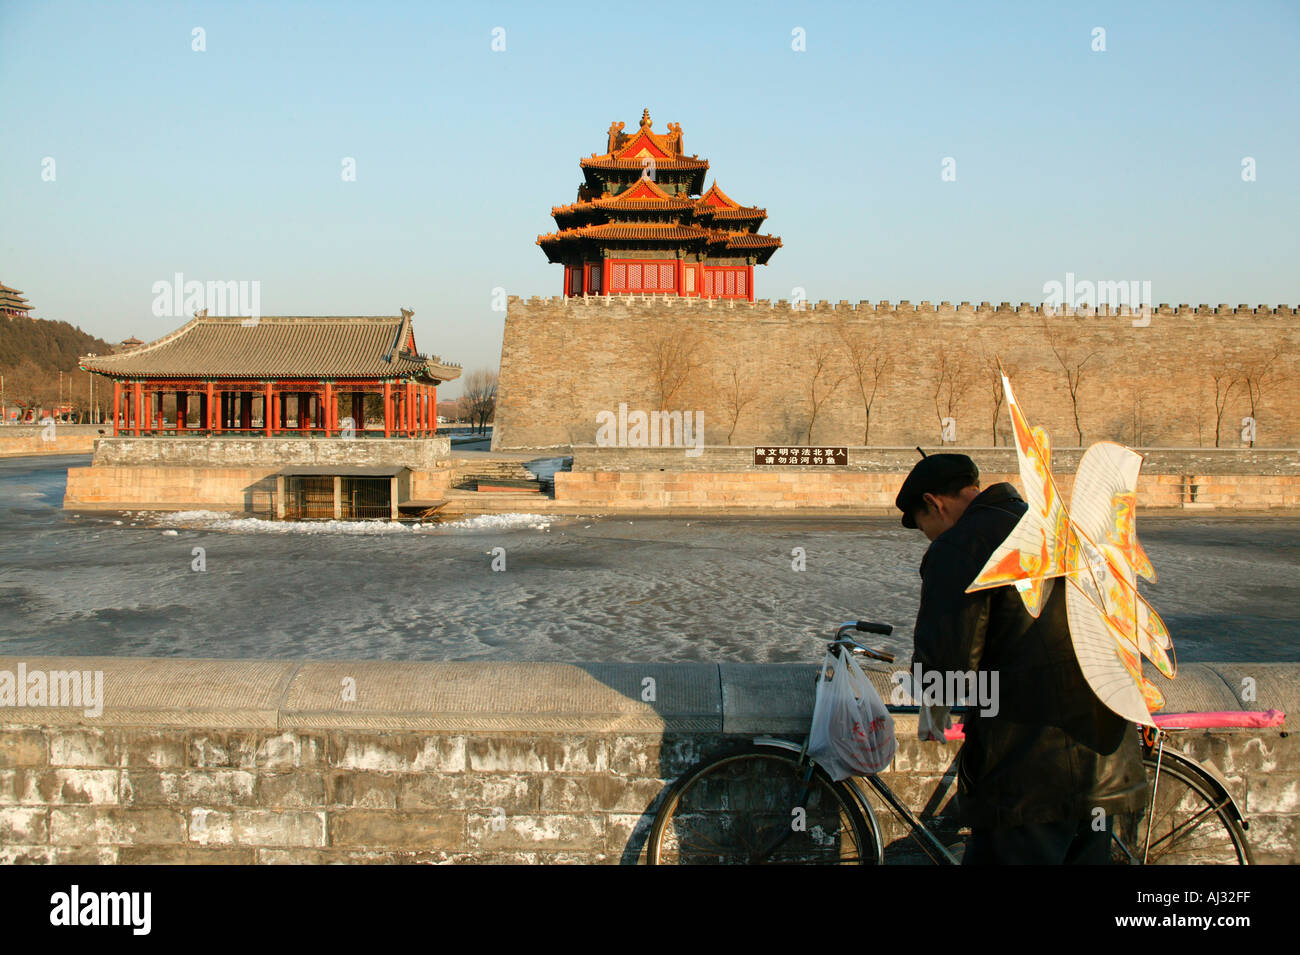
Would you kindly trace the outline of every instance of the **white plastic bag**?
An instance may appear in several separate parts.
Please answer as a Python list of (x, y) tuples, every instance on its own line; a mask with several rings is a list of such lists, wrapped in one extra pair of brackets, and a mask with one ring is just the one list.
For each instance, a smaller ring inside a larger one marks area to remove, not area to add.
[(839, 654), (829, 654), (823, 665), (818, 683), (808, 751), (836, 782), (853, 775), (871, 775), (887, 768), (896, 750), (896, 741), (892, 717), (871, 682), (845, 647)]

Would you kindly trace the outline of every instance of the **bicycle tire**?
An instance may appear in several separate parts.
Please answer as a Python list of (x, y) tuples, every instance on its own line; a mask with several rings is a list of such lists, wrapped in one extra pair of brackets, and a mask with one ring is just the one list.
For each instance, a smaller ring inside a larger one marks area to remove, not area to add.
[[(878, 853), (876, 842), (854, 794), (844, 782), (833, 782), (821, 767), (812, 764), (812, 776), (807, 778), (808, 760), (800, 763), (796, 754), (755, 744), (695, 767), (677, 781), (657, 813), (647, 842), (647, 865), (720, 864), (875, 864)], [(812, 783), (803, 806), (798, 805), (808, 782)]]
[[(1229, 806), (1230, 802), (1219, 786), (1197, 770), (1194, 763), (1185, 764), (1166, 753), (1159, 768), (1159, 784), (1156, 790), (1148, 865), (1221, 864), (1253, 865), (1253, 857), (1242, 828)], [(1117, 815), (1112, 843), (1112, 861), (1121, 864), (1141, 864), (1147, 832), (1146, 815), (1151, 808), (1149, 803), (1141, 812)], [(1156, 760), (1148, 756), (1143, 759), (1149, 786), (1156, 783)]]

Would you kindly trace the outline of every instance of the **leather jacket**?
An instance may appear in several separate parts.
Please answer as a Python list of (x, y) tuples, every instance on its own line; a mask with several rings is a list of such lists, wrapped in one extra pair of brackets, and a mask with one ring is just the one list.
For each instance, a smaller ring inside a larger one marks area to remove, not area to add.
[(1057, 578), (1045, 582), (1052, 589), (1037, 620), (1029, 615), (1016, 588), (1007, 586), (966, 594), (965, 589), (1029, 507), (1010, 483), (990, 485), (973, 499), (956, 523), (932, 542), (921, 563), (922, 593), (915, 630), (913, 663), (926, 671), (984, 671), (987, 688), (997, 672), (996, 714), (980, 715), (973, 709), (965, 715), (966, 740), (957, 757), (958, 790), (955, 805), (961, 823), (974, 827), (995, 828), (1095, 817), (1097, 807), (1109, 815), (1144, 807), (1148, 788), (1135, 726), (1105, 707), (1086, 683), (1071, 645), (1065, 606), (1065, 585)]

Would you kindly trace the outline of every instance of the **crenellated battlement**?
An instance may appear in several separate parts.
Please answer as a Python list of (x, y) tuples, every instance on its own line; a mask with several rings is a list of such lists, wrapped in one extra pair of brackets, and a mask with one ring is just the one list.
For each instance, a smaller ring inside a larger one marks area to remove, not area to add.
[[(747, 301), (731, 299), (710, 299), (683, 297), (677, 295), (621, 294), (610, 296), (533, 297), (509, 296), (507, 303), (563, 309), (599, 309), (613, 306), (630, 309), (658, 310), (662, 309), (746, 311), (804, 313), (845, 312), (888, 315), (919, 314), (986, 316), (1008, 314), (1024, 317), (1132, 317), (1142, 314), (1126, 304), (1116, 307), (1102, 305), (1092, 309), (1048, 306), (1024, 302), (1018, 304), (962, 301), (955, 306), (949, 301), (912, 303), (907, 300), (851, 303), (844, 299), (834, 304), (824, 300), (795, 303), (784, 299)], [(1151, 315), (1171, 317), (1224, 316), (1297, 316), (1297, 306), (1277, 305), (1220, 304), (1216, 306), (1162, 303), (1151, 307)]]

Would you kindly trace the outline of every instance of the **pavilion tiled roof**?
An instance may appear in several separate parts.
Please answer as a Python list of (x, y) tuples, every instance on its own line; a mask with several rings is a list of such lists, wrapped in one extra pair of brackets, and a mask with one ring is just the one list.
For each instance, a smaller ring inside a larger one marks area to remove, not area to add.
[(408, 350), (414, 343), (410, 312), (399, 316), (324, 317), (320, 316), (263, 316), (257, 319), (200, 315), (174, 332), (148, 344), (110, 355), (82, 357), (82, 369), (115, 378), (382, 379), (453, 380), (462, 373), (459, 366)]

